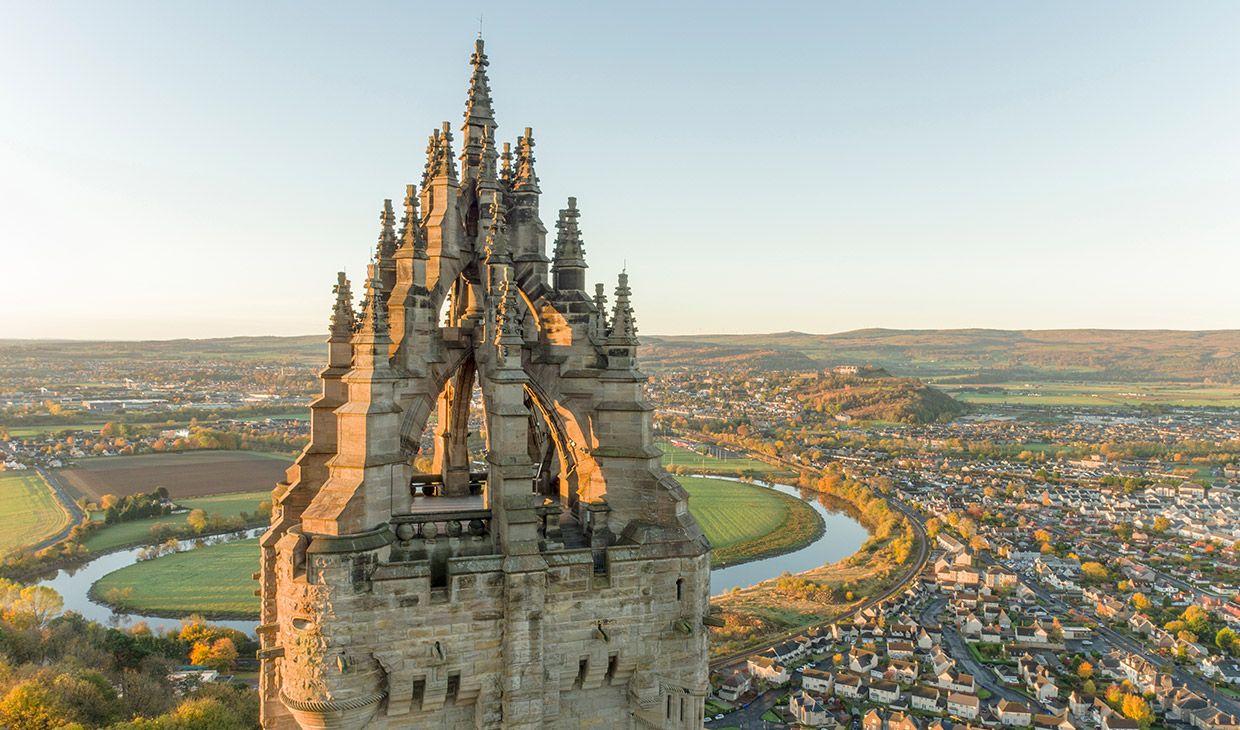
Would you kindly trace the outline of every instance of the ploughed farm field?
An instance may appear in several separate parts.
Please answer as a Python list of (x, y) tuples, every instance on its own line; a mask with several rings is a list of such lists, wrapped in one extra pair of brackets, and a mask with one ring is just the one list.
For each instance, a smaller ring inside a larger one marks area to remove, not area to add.
[(0, 524), (4, 524), (4, 530), (0, 532), (0, 555), (35, 544), (54, 535), (69, 524), (70, 516), (57, 500), (49, 487), (35, 471), (0, 473)]
[(56, 476), (65, 486), (75, 490), (93, 502), (97, 502), (106, 494), (124, 496), (151, 491), (161, 486), (167, 488), (171, 499), (263, 490), (270, 492), (282, 478), (291, 462), (290, 456), (252, 452), (226, 451), (192, 451), (134, 456), (98, 457), (81, 460), (76, 468), (57, 471)]
[[(196, 613), (218, 617), (252, 617), (258, 614), (259, 599), (252, 594), (257, 584), (251, 578), (259, 563), (257, 539), (204, 547), (136, 563), (103, 577), (93, 589), (93, 596), (133, 611), (159, 615), (180, 616)], [(690, 510), (716, 549), (715, 564), (771, 555), (798, 548), (817, 537), (820, 521), (815, 511), (800, 499), (758, 486), (739, 482), (682, 476), (677, 479), (691, 493)]]

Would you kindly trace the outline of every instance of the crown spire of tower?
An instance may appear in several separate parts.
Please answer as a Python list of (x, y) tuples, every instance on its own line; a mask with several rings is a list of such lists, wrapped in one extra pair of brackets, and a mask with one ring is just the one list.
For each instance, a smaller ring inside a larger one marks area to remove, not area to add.
[(613, 311), (611, 327), (607, 341), (609, 345), (637, 345), (637, 328), (633, 311), (630, 300), (631, 290), (628, 284), (628, 276), (626, 271), (622, 271), (618, 277), (618, 284), (615, 290), (615, 307)]
[(481, 37), (475, 41), (475, 50), (471, 57), (470, 62), (473, 67), (466, 107), (465, 118), (465, 132), (470, 126), (487, 127), (492, 129), (496, 126), (490, 93), (489, 82), (486, 71), (489, 62), (484, 50), (484, 41)]
[(497, 155), (494, 148), (494, 131), (497, 125), (495, 121), (486, 69), (489, 64), (484, 49), (484, 41), (480, 38), (475, 41), (475, 50), (471, 57), (471, 63), (473, 67), (462, 128), (461, 174), (464, 181), (478, 177), (485, 179), (495, 176), (494, 159)]
[(337, 281), (333, 289), (336, 298), (331, 319), (330, 332), (333, 339), (342, 338), (347, 341), (351, 337), (356, 323), (350, 284), (344, 272), (337, 272)]

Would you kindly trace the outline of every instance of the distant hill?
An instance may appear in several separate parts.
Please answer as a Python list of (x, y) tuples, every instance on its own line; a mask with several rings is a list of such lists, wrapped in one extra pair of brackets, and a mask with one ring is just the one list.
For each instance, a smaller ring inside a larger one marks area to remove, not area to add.
[[(870, 329), (826, 335), (791, 332), (760, 335), (725, 335), (646, 337), (644, 341), (665, 348), (679, 346), (746, 348), (753, 353), (769, 351), (789, 356), (804, 355), (820, 367), (860, 364), (878, 365), (898, 374), (976, 384), (1040, 378), (1048, 379), (1200, 382), (1209, 379), (1217, 382), (1240, 383), (1240, 330), (1191, 331), (1082, 329), (1078, 330), (908, 330)], [(653, 352), (642, 360), (659, 367)], [(708, 348), (699, 353), (704, 357), (711, 355)]]
[(883, 370), (877, 369), (855, 374), (821, 374), (799, 380), (791, 389), (804, 408), (833, 416), (840, 415), (854, 419), (925, 423), (937, 420), (941, 417), (954, 417), (963, 411), (962, 405), (941, 391), (925, 384), (917, 378), (891, 376)]
[[(989, 329), (925, 330), (870, 329), (834, 334), (819, 335), (797, 332), (745, 335), (644, 336), (639, 358), (642, 366), (652, 371), (682, 367), (773, 370), (810, 370), (845, 365), (876, 365), (895, 374), (959, 383), (983, 384), (1031, 379), (1154, 382), (1197, 382), (1240, 383), (1240, 330), (1188, 331), (1164, 330), (993, 330)], [(325, 335), (290, 337), (238, 337), (194, 340), (120, 341), (0, 340), (0, 362), (26, 359), (145, 360), (260, 360), (317, 366), (325, 361)]]
[(65, 360), (124, 361), (250, 360), (273, 361), (289, 364), (318, 364), (326, 361), (325, 334), (293, 337), (278, 337), (272, 336), (136, 341), (36, 340), (0, 340), (0, 361), (25, 359), (46, 360), (54, 359)]

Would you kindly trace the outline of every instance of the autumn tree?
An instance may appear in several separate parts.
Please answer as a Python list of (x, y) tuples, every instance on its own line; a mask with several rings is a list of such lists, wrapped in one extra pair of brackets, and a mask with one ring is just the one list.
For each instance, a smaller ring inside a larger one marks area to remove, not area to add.
[(208, 517), (206, 512), (201, 509), (193, 509), (187, 517), (187, 522), (195, 532), (201, 532), (205, 529), (208, 523)]
[(238, 653), (232, 640), (225, 637), (217, 640), (209, 644), (205, 641), (195, 643), (191, 651), (190, 658), (191, 662), (196, 665), (207, 666), (221, 672), (231, 669), (238, 657)]
[(1143, 698), (1134, 694), (1126, 694), (1123, 699), (1121, 712), (1127, 717), (1137, 722), (1142, 730), (1148, 730), (1152, 724), (1153, 720), (1153, 713), (1147, 701)]
[(1094, 674), (1094, 667), (1088, 662), (1082, 662), (1077, 669), (1078, 676), (1083, 680), (1088, 680), (1092, 678)]

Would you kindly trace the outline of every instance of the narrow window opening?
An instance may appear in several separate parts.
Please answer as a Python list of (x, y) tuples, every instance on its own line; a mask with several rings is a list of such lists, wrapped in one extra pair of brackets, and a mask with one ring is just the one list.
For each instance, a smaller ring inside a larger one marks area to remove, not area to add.
[(457, 697), (459, 693), (460, 685), (460, 672), (451, 672), (448, 677), (446, 693), (446, 703), (450, 704), (455, 703)]
[(583, 657), (580, 661), (578, 674), (574, 684), (574, 688), (582, 688), (588, 669), (588, 664), (589, 660), (588, 657)]
[(618, 663), (618, 654), (613, 653), (609, 655), (608, 664), (606, 672), (606, 680), (609, 682), (613, 680), (615, 675)]
[(425, 689), (425, 678), (421, 678), (414, 680), (411, 697), (413, 705), (420, 707), (424, 697)]
[(683, 601), (683, 595), (684, 579), (682, 578), (676, 580), (676, 597), (677, 601)]

